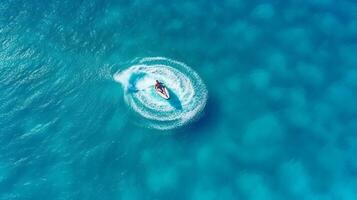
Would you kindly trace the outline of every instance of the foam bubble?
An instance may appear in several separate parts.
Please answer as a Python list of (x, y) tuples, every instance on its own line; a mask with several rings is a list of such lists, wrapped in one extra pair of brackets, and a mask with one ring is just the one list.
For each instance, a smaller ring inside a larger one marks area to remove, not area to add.
[[(162, 57), (149, 57), (138, 60), (135, 60), (133, 65), (127, 69), (119, 72), (114, 75), (114, 79), (122, 85), (124, 90), (124, 99), (129, 106), (140, 118), (140, 124), (152, 128), (164, 130), (171, 129), (184, 125), (196, 118), (205, 106), (207, 99), (207, 90), (201, 78), (189, 67), (183, 63)], [(155, 80), (159, 80), (168, 88), (170, 95), (170, 99), (166, 100), (157, 95), (154, 88)]]

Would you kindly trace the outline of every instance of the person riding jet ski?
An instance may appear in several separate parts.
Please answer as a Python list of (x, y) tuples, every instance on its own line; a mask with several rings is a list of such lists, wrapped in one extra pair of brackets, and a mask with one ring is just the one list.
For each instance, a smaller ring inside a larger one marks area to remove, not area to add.
[(169, 93), (166, 87), (161, 83), (157, 80), (155, 82), (155, 89), (158, 94), (163, 98), (167, 100), (168, 99), (170, 98)]

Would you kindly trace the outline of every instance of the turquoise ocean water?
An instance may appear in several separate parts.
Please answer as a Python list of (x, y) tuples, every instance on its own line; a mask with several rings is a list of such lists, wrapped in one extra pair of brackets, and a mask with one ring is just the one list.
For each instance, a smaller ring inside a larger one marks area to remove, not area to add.
[[(178, 1), (120, 0), (94, 0), (90, 1), (68, 0), (1, 0), (0, 5), (0, 200), (26, 199), (61, 200), (73, 199), (128, 200), (136, 199), (261, 200), (309, 199), (326, 200), (357, 200), (357, 2), (352, 0), (275, 0), (270, 1), (216, 0)], [(173, 74), (163, 77), (174, 92), (170, 105), (158, 98), (152, 90), (140, 89), (147, 75), (138, 73), (130, 79), (139, 80), (132, 93), (130, 84), (123, 84), (121, 74), (137, 68), (129, 68), (148, 62), (159, 57), (158, 68), (144, 68), (152, 74), (161, 75), (179, 69)], [(175, 66), (168, 71), (161, 66)]]

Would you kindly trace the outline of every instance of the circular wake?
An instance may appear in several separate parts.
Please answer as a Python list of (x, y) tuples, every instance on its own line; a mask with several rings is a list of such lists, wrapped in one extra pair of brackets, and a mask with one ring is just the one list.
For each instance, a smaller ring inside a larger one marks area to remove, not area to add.
[[(183, 63), (162, 57), (151, 57), (138, 60), (128, 69), (119, 72), (114, 75), (114, 79), (122, 85), (124, 90), (124, 99), (129, 106), (139, 117), (139, 123), (147, 127), (165, 130), (175, 128), (186, 124), (196, 118), (205, 106), (207, 99), (207, 90), (201, 78), (189, 67)], [(170, 99), (166, 100), (157, 94), (154, 87), (155, 80), (158, 80), (166, 86), (169, 91)]]

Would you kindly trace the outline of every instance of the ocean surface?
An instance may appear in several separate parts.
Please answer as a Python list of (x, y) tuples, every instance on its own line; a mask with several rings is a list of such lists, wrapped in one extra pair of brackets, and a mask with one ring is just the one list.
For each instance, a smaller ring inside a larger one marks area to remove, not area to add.
[[(0, 200), (114, 200), (179, 200), (183, 199), (196, 200), (357, 200), (357, 2), (353, 0), (221, 0), (170, 1), (128, 0), (0, 0)], [(161, 100), (149, 85), (154, 77), (162, 77), (173, 95), (170, 101)], [(139, 84), (124, 83), (122, 74), (129, 73)]]

